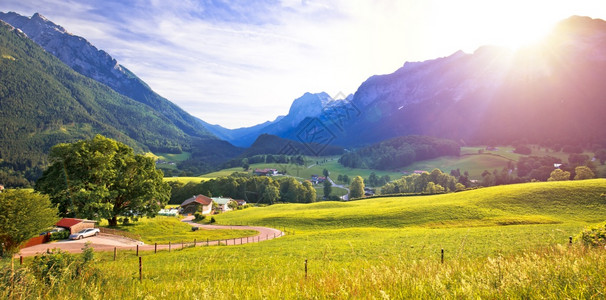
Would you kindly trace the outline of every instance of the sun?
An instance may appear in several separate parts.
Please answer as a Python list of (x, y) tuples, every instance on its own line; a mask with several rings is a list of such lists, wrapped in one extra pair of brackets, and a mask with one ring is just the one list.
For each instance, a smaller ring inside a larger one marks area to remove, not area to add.
[(512, 50), (517, 50), (522, 47), (534, 44), (540, 41), (548, 35), (551, 29), (555, 26), (555, 22), (550, 20), (533, 20), (527, 21), (517, 20), (519, 21), (511, 20), (513, 21), (503, 24), (496, 24), (492, 34), (492, 44), (509, 48)]

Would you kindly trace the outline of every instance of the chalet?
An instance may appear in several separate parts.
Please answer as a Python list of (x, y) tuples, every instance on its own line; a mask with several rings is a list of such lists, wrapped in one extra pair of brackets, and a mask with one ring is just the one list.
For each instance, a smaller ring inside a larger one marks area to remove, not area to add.
[(231, 198), (215, 197), (213, 197), (212, 200), (213, 201), (216, 203), (219, 211), (223, 211), (223, 212), (231, 210), (231, 209), (228, 204), (233, 201), (235, 201)]
[(278, 173), (277, 169), (260, 169), (256, 168), (253, 172), (254, 175), (261, 176), (273, 176), (278, 174)]
[(558, 169), (563, 165), (561, 163), (554, 163), (554, 168)]
[(316, 184), (323, 183), (325, 180), (326, 182), (326, 177), (322, 176), (315, 175), (311, 175), (311, 180), (310, 180), (312, 184)]
[(364, 189), (364, 194), (366, 197), (373, 196), (374, 196), (376, 192), (374, 191), (376, 190), (366, 187)]
[(193, 214), (201, 209), (202, 214), (210, 214), (212, 211), (212, 207), (213, 199), (203, 195), (198, 195), (187, 199), (180, 205), (180, 210), (182, 214)]
[(239, 206), (242, 206), (247, 204), (248, 203), (244, 200), (241, 200), (237, 199), (238, 200), (233, 200), (237, 202)]
[(78, 232), (84, 229), (90, 228), (94, 228), (95, 226), (96, 221), (92, 220), (79, 219), (73, 218), (64, 218), (60, 220), (55, 224), (56, 227), (65, 228), (65, 229), (70, 231), (70, 235)]

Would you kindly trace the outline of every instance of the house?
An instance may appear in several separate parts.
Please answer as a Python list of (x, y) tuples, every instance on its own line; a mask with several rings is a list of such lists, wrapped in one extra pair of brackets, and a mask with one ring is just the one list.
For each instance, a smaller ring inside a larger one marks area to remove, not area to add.
[(223, 212), (231, 210), (228, 205), (230, 202), (235, 201), (231, 198), (215, 197), (213, 197), (212, 200), (213, 201), (216, 203), (219, 211), (223, 211)]
[(4, 191), (4, 186), (0, 184), (0, 193)]
[(554, 163), (554, 168), (558, 169), (558, 167), (559, 169), (561, 165), (562, 167), (562, 164), (560, 163)]
[(326, 177), (322, 176), (315, 175), (311, 175), (311, 183), (315, 185), (315, 184), (324, 183), (322, 182), (326, 181)]
[(258, 168), (253, 171), (254, 176), (255, 175), (260, 176), (273, 176), (278, 174), (278, 173), (277, 169), (258, 169)]
[(237, 202), (239, 206), (242, 206), (247, 204), (248, 203), (244, 200), (241, 200), (237, 199), (238, 200), (233, 200)]
[(57, 227), (65, 228), (65, 229), (70, 231), (70, 235), (78, 232), (84, 229), (90, 228), (94, 228), (95, 226), (96, 221), (92, 220), (81, 219), (71, 218), (64, 218), (60, 220), (54, 225)]
[(373, 196), (374, 196), (376, 192), (374, 191), (376, 190), (366, 187), (364, 189), (364, 194), (366, 197)]
[(187, 199), (180, 205), (180, 210), (182, 214), (193, 214), (201, 209), (202, 214), (210, 214), (212, 211), (212, 206), (213, 200), (206, 196), (202, 195), (198, 195)]
[(416, 170), (412, 173), (417, 174), (429, 173), (427, 171), (421, 170)]

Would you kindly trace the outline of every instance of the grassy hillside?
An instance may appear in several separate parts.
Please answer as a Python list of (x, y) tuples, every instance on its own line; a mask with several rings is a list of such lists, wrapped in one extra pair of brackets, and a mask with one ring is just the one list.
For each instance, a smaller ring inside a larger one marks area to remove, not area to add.
[(364, 227), (387, 228), (413, 227), (431, 228), (491, 226), (525, 224), (582, 224), (599, 222), (606, 219), (606, 198), (599, 196), (606, 191), (606, 179), (559, 182), (530, 183), (492, 187), (450, 194), (424, 196), (380, 198), (348, 202), (332, 202), (309, 204), (281, 204), (268, 207), (251, 209), (241, 212), (224, 214), (217, 217), (218, 223), (242, 222), (260, 224), (272, 224), (305, 230), (328, 228), (343, 228)]
[[(586, 225), (606, 219), (606, 199), (600, 195), (606, 192), (606, 180), (599, 180), (535, 183), (495, 187), (453, 194), (418, 197), (379, 198), (350, 202), (325, 202), (305, 205), (293, 204), (276, 205), (226, 213), (215, 216), (219, 224), (249, 224), (285, 227), (291, 234), (268, 242), (230, 247), (200, 247), (170, 252), (143, 253), (143, 282), (138, 282), (138, 259), (132, 251), (119, 253), (117, 262), (112, 260), (112, 253), (98, 253), (94, 266), (103, 274), (111, 274), (111, 289), (105, 276), (90, 277), (36, 291), (49, 291), (46, 297), (63, 299), (89, 297), (112, 299), (136, 298), (142, 295), (154, 295), (159, 298), (248, 298), (252, 299), (319, 298), (343, 299), (360, 298), (544, 298), (582, 298), (601, 297), (606, 276), (606, 251), (585, 249), (577, 245), (568, 246), (568, 237), (577, 233)], [(308, 278), (305, 280), (304, 261), (308, 260)], [(444, 263), (440, 263), (440, 250), (445, 250)]]

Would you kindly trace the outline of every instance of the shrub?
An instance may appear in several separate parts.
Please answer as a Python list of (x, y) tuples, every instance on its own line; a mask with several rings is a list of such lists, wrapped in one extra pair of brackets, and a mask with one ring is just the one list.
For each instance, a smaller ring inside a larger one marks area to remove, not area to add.
[(53, 232), (50, 236), (50, 240), (52, 241), (59, 240), (63, 240), (68, 238), (70, 234), (70, 232), (66, 230), (62, 230), (64, 231)]
[(606, 246), (606, 223), (602, 223), (592, 227), (588, 227), (583, 230), (575, 239), (582, 241), (583, 244), (589, 246)]
[(93, 271), (90, 266), (90, 262), (94, 259), (94, 253), (88, 242), (83, 249), (80, 259), (73, 255), (59, 249), (56, 249), (52, 252), (43, 254), (34, 258), (32, 265), (32, 271), (35, 277), (46, 284), (53, 285), (55, 283), (73, 279), (85, 273)]
[(213, 217), (211, 217), (210, 222), (211, 224), (216, 222), (215, 218)]
[(204, 220), (206, 216), (199, 212), (195, 212), (194, 215), (194, 221), (202, 221)]

